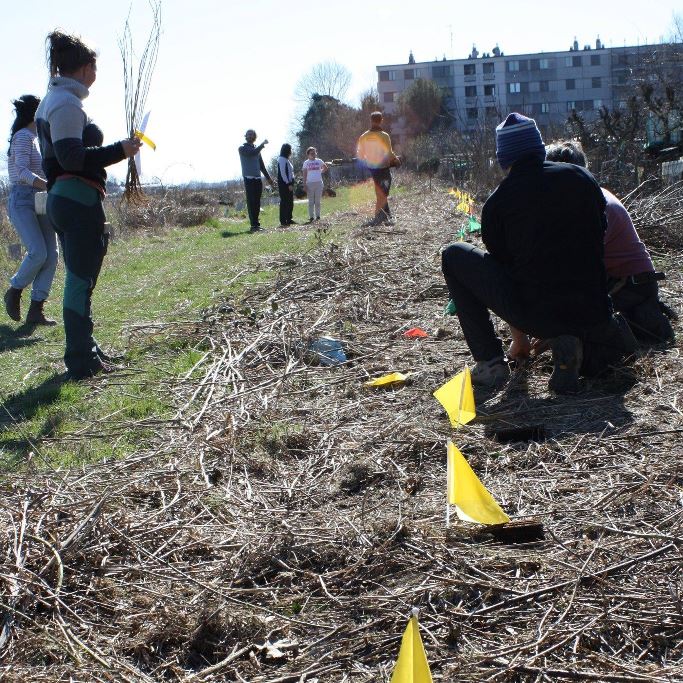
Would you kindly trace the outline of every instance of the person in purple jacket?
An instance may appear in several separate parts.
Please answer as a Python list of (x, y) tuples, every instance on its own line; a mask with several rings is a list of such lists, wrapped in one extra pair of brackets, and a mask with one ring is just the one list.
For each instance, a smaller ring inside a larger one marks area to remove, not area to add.
[[(669, 310), (659, 302), (658, 281), (664, 279), (664, 274), (656, 272), (646, 247), (639, 237), (628, 212), (619, 199), (606, 189), (601, 189), (607, 203), (606, 209), (607, 225), (604, 241), (604, 262), (608, 277), (608, 287), (614, 308), (624, 316), (636, 337), (645, 342), (665, 342), (674, 340), (674, 332), (670, 322), (664, 311)], [(580, 143), (572, 140), (555, 141), (546, 148), (547, 161), (570, 163), (587, 168), (587, 159)]]

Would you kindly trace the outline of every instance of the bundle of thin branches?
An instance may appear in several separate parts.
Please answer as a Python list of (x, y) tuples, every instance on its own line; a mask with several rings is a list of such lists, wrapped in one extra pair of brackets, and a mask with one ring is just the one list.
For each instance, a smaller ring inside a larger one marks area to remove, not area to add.
[[(149, 0), (152, 13), (152, 26), (140, 58), (136, 62), (129, 13), (125, 24), (123, 34), (119, 40), (119, 47), (122, 59), (124, 75), (124, 93), (126, 124), (130, 137), (135, 137), (140, 128), (151, 80), (158, 54), (161, 29), (161, 0)], [(123, 198), (129, 202), (140, 203), (144, 198), (137, 166), (134, 158), (129, 158)]]
[(680, 231), (683, 226), (683, 181), (679, 181), (670, 185), (658, 188), (654, 191), (649, 190), (648, 184), (644, 183), (627, 196), (624, 201), (627, 208), (637, 229), (644, 232), (644, 236), (647, 240), (656, 242), (658, 246), (679, 249), (683, 246), (683, 236)]

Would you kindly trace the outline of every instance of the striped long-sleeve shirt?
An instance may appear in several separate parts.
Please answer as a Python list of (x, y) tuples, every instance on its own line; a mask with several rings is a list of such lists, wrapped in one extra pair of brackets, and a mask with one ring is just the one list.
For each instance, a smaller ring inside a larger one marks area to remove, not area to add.
[(24, 184), (32, 187), (35, 179), (45, 180), (45, 175), (42, 169), (42, 161), (38, 144), (37, 135), (27, 128), (22, 128), (14, 134), (11, 141), (8, 159), (8, 176), (11, 184)]

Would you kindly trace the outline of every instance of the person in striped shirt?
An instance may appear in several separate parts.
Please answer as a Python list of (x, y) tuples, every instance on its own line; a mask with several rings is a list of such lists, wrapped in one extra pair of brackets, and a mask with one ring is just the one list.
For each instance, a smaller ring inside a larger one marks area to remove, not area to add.
[(26, 318), (26, 323), (38, 325), (54, 325), (56, 321), (45, 318), (44, 304), (49, 295), (55, 273), (58, 258), (57, 237), (52, 225), (47, 216), (35, 214), (35, 194), (46, 189), (46, 182), (37, 140), (35, 114), (41, 99), (33, 95), (23, 95), (13, 102), (16, 115), (11, 129), (10, 146), (8, 152), (8, 171), (10, 186), (8, 209), (10, 221), (27, 251), (19, 268), (10, 280), (10, 286), (4, 295), (5, 309), (11, 320), (21, 321), (21, 296), (24, 289), (32, 284), (31, 301)]

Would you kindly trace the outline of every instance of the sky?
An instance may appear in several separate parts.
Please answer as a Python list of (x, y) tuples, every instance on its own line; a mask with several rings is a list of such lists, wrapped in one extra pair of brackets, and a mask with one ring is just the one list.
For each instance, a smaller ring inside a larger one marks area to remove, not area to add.
[[(474, 2), (423, 0), (394, 0), (288, 3), (281, 0), (162, 0), (162, 33), (159, 54), (146, 108), (151, 111), (147, 132), (157, 145), (157, 151), (143, 150), (143, 177), (166, 184), (232, 179), (241, 175), (237, 151), (247, 128), (255, 128), (260, 139), (268, 138), (264, 159), (277, 155), (282, 142), (296, 143), (293, 133), (297, 105), (292, 96), (298, 79), (317, 63), (333, 59), (347, 67), (354, 76), (347, 101), (357, 105), (359, 94), (376, 85), (376, 65), (406, 63), (411, 49), (417, 61), (467, 57), (475, 43), (481, 54), (498, 44), (506, 55), (568, 49), (575, 36), (582, 47), (600, 37), (606, 47), (657, 42), (672, 35), (674, 12), (682, 13), (680, 0), (572, 0), (530, 0)], [(48, 79), (44, 45), (45, 36), (56, 27), (79, 34), (99, 51), (97, 80), (84, 104), (87, 112), (103, 129), (106, 143), (125, 137), (122, 63), (117, 41), (130, 10), (135, 44), (142, 49), (150, 32), (151, 14), (147, 0), (126, 2), (90, 0), (34, 0), (28, 5), (7, 1), (2, 8), (3, 39), (0, 43), (0, 129), (8, 133), (13, 119), (12, 100), (23, 93), (44, 94)], [(124, 177), (124, 163), (110, 168), (111, 175)], [(5, 174), (6, 156), (0, 153), (0, 176)]]

